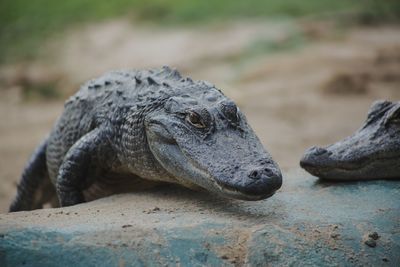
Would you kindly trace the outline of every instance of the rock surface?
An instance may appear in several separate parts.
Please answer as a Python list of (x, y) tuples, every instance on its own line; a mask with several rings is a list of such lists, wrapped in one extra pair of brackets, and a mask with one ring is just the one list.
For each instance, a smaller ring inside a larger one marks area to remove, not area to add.
[[(400, 183), (396, 181), (379, 181), (340, 183), (328, 183), (322, 182), (299, 171), (286, 174), (283, 188), (270, 199), (257, 202), (247, 202), (223, 199), (206, 193), (196, 192), (173, 186), (169, 186), (138, 193), (118, 195), (88, 203), (66, 208), (40, 210), (0, 215), (0, 266), (243, 266), (286, 266), (291, 265), (314, 266), (400, 266)], [(367, 246), (364, 242), (373, 232), (377, 232), (376, 247)]]

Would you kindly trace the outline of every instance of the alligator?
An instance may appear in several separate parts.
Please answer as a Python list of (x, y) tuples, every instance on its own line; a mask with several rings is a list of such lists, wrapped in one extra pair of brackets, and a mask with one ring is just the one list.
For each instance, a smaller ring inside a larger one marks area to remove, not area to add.
[(384, 179), (396, 179), (400, 178), (400, 102), (393, 102), (381, 100), (373, 103), (370, 109), (366, 120), (361, 128), (352, 135), (338, 142), (324, 148), (320, 147), (313, 147), (307, 150), (300, 161), (300, 166), (313, 175), (323, 179), (336, 180), (361, 180)]
[(172, 183), (196, 190), (206, 190), (228, 198), (247, 200), (261, 200), (271, 196), (282, 186), (282, 174), (277, 164), (263, 146), (237, 105), (212, 84), (205, 81), (195, 81), (188, 77), (184, 77), (175, 69), (165, 66), (159, 69), (111, 71), (82, 85), (76, 94), (72, 96), (65, 102), (64, 109), (47, 138), (37, 148), (24, 170), (17, 188), (17, 195), (9, 208), (10, 212), (37, 209), (50, 202), (54, 206), (70, 206), (115, 193), (166, 183)]

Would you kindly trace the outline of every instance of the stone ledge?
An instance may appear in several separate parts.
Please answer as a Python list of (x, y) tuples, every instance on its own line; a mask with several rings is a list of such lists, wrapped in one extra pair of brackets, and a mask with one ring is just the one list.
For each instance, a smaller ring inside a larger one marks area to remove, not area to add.
[[(325, 183), (296, 170), (285, 177), (283, 188), (270, 199), (257, 202), (248, 202), (224, 199), (204, 193), (196, 192), (173, 186), (150, 190), (141, 193), (118, 195), (67, 208), (39, 210), (0, 215), (0, 266), (231, 266), (299, 265), (316, 266), (358, 265), (371, 266), (399, 266), (400, 259), (400, 183), (396, 181), (378, 181), (343, 183)], [(374, 231), (380, 236), (375, 242), (377, 247), (370, 247), (364, 243)]]

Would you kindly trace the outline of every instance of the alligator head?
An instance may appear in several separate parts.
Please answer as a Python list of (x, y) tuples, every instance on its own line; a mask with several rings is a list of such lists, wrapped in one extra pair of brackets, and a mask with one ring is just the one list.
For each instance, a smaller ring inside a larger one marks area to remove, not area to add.
[(150, 149), (156, 159), (166, 171), (174, 177), (180, 184), (188, 186), (195, 185), (227, 197), (246, 200), (259, 200), (272, 196), (276, 190), (280, 188), (282, 183), (282, 176), (279, 168), (265, 149), (248, 123), (244, 115), (235, 104), (214, 87), (207, 88), (205, 84), (197, 83), (196, 88), (186, 95), (172, 97), (166, 101), (162, 109), (146, 117), (145, 124), (147, 138)]
[(301, 167), (316, 176), (327, 179), (344, 180), (371, 179), (377, 179), (400, 178), (400, 102), (377, 101), (370, 108), (367, 119), (362, 127), (352, 135), (343, 140), (324, 148), (313, 147), (306, 151), (300, 162)]

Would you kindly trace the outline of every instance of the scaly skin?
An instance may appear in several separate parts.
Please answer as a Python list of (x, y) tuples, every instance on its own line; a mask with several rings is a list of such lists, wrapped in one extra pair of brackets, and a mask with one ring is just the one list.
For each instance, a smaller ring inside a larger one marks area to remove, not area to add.
[(269, 197), (281, 186), (282, 176), (278, 166), (266, 151), (240, 111), (235, 104), (212, 85), (203, 81), (193, 81), (189, 78), (182, 78), (178, 72), (167, 67), (156, 70), (111, 72), (82, 86), (80, 90), (65, 103), (65, 108), (49, 136), (27, 166), (21, 180), (15, 200), (11, 206), (9, 211), (27, 210), (40, 207), (43, 201), (52, 198), (46, 194), (38, 200), (36, 196), (45, 183), (48, 176), (55, 187), (60, 205), (65, 206), (73, 205), (106, 195), (133, 188), (148, 184), (155, 184), (165, 182), (178, 184), (195, 189), (201, 188), (228, 197), (249, 200), (257, 200)]
[(300, 162), (301, 166), (310, 173), (323, 179), (338, 180), (360, 180), (383, 179), (396, 179), (400, 178), (400, 102), (377, 101), (370, 108), (367, 119), (362, 127), (352, 135), (336, 143), (324, 148), (313, 147), (306, 151)]

